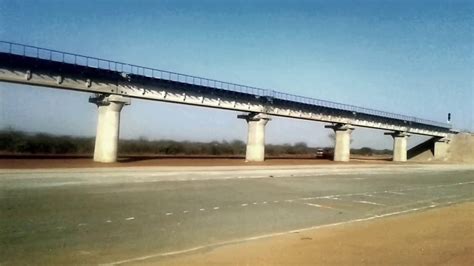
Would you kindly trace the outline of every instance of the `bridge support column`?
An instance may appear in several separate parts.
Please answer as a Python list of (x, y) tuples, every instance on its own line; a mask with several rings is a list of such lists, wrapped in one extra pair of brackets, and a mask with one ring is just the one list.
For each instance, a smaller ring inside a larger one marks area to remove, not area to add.
[(248, 126), (248, 132), (246, 152), (246, 162), (260, 162), (265, 160), (265, 127), (269, 120), (271, 120), (269, 116), (261, 113), (249, 113), (251, 114), (239, 115), (238, 114), (238, 118), (247, 120)]
[(394, 141), (393, 146), (393, 156), (392, 160), (396, 162), (403, 162), (407, 161), (407, 142), (408, 138), (410, 135), (408, 133), (404, 132), (396, 131), (398, 132), (388, 132), (384, 134), (392, 136)]
[(449, 146), (450, 139), (448, 138), (440, 138), (442, 139), (437, 139), (434, 143), (434, 159), (437, 160), (442, 160), (446, 159)]
[(324, 128), (330, 128), (334, 130), (335, 134), (335, 140), (334, 155), (333, 160), (336, 161), (346, 162), (350, 160), (350, 152), (351, 134), (354, 129), (355, 128), (348, 124), (337, 124), (333, 125), (328, 125)]
[(119, 137), (120, 117), (120, 113), (124, 105), (130, 105), (130, 98), (117, 95), (112, 95), (98, 94), (89, 98), (89, 102), (96, 104), (98, 108), (98, 118), (94, 154), (94, 161), (98, 162), (107, 163), (116, 162), (117, 160), (118, 143)]

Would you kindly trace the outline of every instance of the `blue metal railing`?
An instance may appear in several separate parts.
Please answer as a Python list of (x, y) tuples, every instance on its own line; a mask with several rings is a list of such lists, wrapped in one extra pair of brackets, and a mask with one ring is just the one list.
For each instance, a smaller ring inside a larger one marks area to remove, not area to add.
[(345, 104), (306, 97), (265, 89), (216, 80), (189, 75), (163, 70), (151, 68), (125, 63), (70, 53), (10, 42), (0, 41), (0, 53), (5, 53), (46, 60), (68, 64), (136, 75), (152, 78), (189, 84), (242, 93), (305, 104), (336, 109), (355, 113), (372, 115), (387, 118), (429, 125), (444, 128), (451, 128), (450, 124), (398, 114)]

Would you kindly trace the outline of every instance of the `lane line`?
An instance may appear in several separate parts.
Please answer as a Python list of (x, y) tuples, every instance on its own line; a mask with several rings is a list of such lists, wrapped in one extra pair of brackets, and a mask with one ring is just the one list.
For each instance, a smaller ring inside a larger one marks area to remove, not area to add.
[[(169, 256), (182, 254), (200, 250), (205, 249), (218, 247), (220, 246), (245, 242), (267, 238), (312, 230), (325, 228), (348, 224), (368, 221), (403, 214), (424, 210), (431, 209), (440, 206), (445, 206), (443, 205), (430, 205), (426, 206), (388, 213), (370, 216), (370, 217), (361, 218), (345, 221), (330, 224), (313, 226), (289, 231), (266, 234), (256, 236), (247, 238), (237, 239), (215, 243), (213, 244), (197, 246), (192, 248), (169, 252), (160, 253), (154, 254), (133, 258), (118, 261), (109, 263), (103, 265), (117, 265), (136, 262), (154, 258), (164, 257)], [(470, 198), (463, 200), (466, 201), (474, 198)]]
[(329, 197), (323, 197), (320, 199), (325, 199), (336, 200), (340, 200), (340, 198), (332, 196), (327, 196)]
[(338, 210), (338, 209), (328, 206), (318, 204), (310, 203), (304, 203), (304, 204), (309, 206), (321, 208), (325, 209), (329, 209)]
[[(407, 207), (419, 204), (433, 204), (433, 201), (438, 201), (450, 199), (460, 198), (464, 195), (450, 195), (446, 196), (434, 198), (431, 198), (409, 202), (405, 204), (393, 205), (387, 206), (381, 210), (385, 211), (390, 211), (390, 210), (402, 207)], [(440, 204), (444, 204), (448, 205), (454, 202), (450, 201), (446, 203), (438, 203)]]
[(391, 193), (393, 194), (400, 193), (402, 193), (399, 195), (403, 195), (407, 194), (402, 192), (409, 191), (420, 190), (427, 189), (445, 187), (449, 187), (470, 184), (474, 184), (474, 181), (469, 181), (467, 182), (463, 182), (447, 184), (428, 186), (423, 186), (408, 188), (394, 190), (376, 191), (369, 191), (357, 193), (339, 194), (328, 195), (322, 196), (309, 197), (299, 198), (295, 200), (300, 200), (307, 201), (305, 200), (326, 199), (340, 199), (337, 197), (342, 197), (359, 196), (367, 194)]
[(352, 202), (365, 204), (374, 205), (383, 206), (387, 206), (384, 204), (377, 203), (375, 202), (366, 201), (360, 200), (362, 201), (353, 200)]
[[(322, 196), (300, 198), (283, 200), (285, 202), (291, 203), (298, 200), (303, 201), (322, 199), (339, 200), (343, 200), (339, 197), (361, 196), (372, 197), (381, 197), (376, 195), (371, 194), (380, 194), (385, 193), (399, 195), (405, 195), (407, 194), (400, 191), (409, 191), (426, 189), (444, 187), (448, 187), (469, 184), (473, 184), (474, 182), (473, 180), (468, 182), (462, 182), (447, 184), (430, 186), (422, 187), (408, 188), (396, 190), (390, 191), (392, 190), (378, 191), (364, 192), (358, 193), (338, 194)], [(373, 205), (386, 206), (385, 204), (378, 203), (367, 201), (351, 201), (356, 203), (369, 204)], [(250, 204), (244, 203), (239, 206), (245, 207)], [(279, 203), (280, 201), (274, 199), (273, 203)], [(257, 205), (259, 202), (253, 202), (252, 205)], [(262, 204), (268, 204), (265, 200)], [(183, 213), (188, 213), (188, 211), (183, 211)], [(199, 211), (205, 211), (204, 208)]]
[(405, 195), (406, 193), (391, 191), (384, 191), (384, 193), (386, 193), (398, 195)]

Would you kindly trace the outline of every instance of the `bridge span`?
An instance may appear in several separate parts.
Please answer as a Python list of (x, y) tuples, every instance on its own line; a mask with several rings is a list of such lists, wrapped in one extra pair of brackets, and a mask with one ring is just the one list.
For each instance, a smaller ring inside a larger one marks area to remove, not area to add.
[(434, 150), (435, 158), (444, 158), (450, 135), (454, 133), (450, 124), (345, 104), (327, 101), (275, 91), (161, 70), (108, 60), (4, 41), (0, 41), (0, 81), (5, 82), (94, 93), (89, 102), (96, 104), (98, 108), (98, 122), (94, 156), (94, 160), (100, 162), (115, 162), (117, 158), (117, 151), (119, 135), (120, 113), (123, 107), (131, 103), (131, 98), (137, 98), (245, 112), (237, 117), (244, 119), (248, 125), (246, 161), (263, 161), (265, 152), (265, 126), (272, 116), (286, 117), (331, 123), (325, 127), (335, 130), (334, 161), (348, 161), (350, 154), (350, 136), (355, 127), (364, 127), (390, 131), (385, 133), (393, 137), (393, 161), (407, 161), (407, 139), (412, 134), (430, 136), (436, 139)]

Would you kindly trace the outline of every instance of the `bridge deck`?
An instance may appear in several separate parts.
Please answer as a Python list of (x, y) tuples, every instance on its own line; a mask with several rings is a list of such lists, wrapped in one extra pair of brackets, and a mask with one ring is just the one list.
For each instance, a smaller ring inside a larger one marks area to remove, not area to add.
[[(321, 100), (258, 88), (155, 69), (107, 60), (7, 42), (0, 42), (0, 81), (13, 82), (101, 93), (119, 94), (139, 98), (174, 102), (241, 111), (262, 112), (273, 115), (338, 123), (350, 123), (357, 126), (368, 127), (390, 130), (399, 130), (413, 133), (443, 137), (450, 132), (451, 125), (429, 120), (350, 105)], [(90, 82), (87, 86), (75, 84), (80, 80), (86, 80)], [(37, 73), (36, 80), (29, 77), (24, 78), (25, 74)], [(49, 75), (50, 81), (38, 81), (38, 77), (44, 79)], [(63, 79), (70, 78), (69, 84), (63, 84)], [(60, 82), (57, 77), (62, 77)]]

